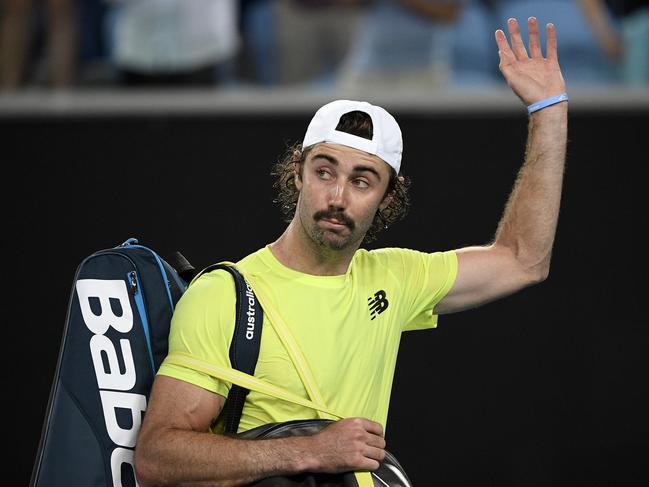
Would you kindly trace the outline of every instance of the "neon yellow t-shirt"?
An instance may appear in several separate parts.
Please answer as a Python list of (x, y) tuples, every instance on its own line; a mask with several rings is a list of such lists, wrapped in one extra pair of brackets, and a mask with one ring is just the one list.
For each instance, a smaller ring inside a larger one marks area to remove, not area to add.
[[(263, 287), (265, 297), (278, 310), (308, 362), (326, 405), (345, 417), (362, 416), (386, 425), (393, 376), (402, 331), (435, 327), (438, 321), (432, 309), (450, 290), (457, 274), (457, 259), (455, 251), (428, 253), (396, 248), (388, 248), (370, 251), (358, 249), (345, 275), (317, 276), (301, 273), (284, 266), (273, 256), (269, 245), (238, 262), (237, 268)], [(231, 368), (229, 353), (235, 322), (235, 287), (231, 276), (225, 271), (217, 270), (202, 276), (191, 285), (179, 301), (172, 319), (168, 351), (186, 353), (207, 362)], [(264, 314), (260, 353), (254, 376), (306, 398), (307, 393), (293, 364), (280, 339)], [(267, 423), (316, 418), (318, 414), (314, 410), (251, 391), (242, 412), (239, 431), (244, 431)], [(158, 373), (189, 382), (226, 397), (231, 384), (185, 367), (163, 362)]]

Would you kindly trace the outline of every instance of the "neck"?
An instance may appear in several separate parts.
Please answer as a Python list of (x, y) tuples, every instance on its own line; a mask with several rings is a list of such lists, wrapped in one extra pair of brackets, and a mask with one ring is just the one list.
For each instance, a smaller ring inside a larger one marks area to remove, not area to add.
[(276, 241), (271, 244), (271, 250), (273, 254), (283, 265), (299, 272), (313, 275), (328, 276), (345, 274), (359, 244), (340, 250), (334, 250), (316, 242), (307, 235), (299, 224), (294, 218), (285, 231)]

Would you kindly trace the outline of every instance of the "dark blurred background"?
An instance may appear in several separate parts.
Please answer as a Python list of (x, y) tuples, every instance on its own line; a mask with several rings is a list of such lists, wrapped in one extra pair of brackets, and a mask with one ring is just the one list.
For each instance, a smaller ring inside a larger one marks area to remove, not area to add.
[(527, 127), (526, 110), (500, 77), (493, 33), (513, 15), (521, 21), (532, 15), (557, 26), (560, 58), (571, 98), (568, 157), (563, 201), (550, 278), (542, 284), (475, 310), (442, 317), (438, 329), (403, 335), (387, 428), (388, 449), (396, 454), (417, 486), (649, 486), (649, 333), (640, 298), (647, 293), (644, 251), (647, 201), (644, 179), (649, 123), (649, 12), (645, 1), (405, 1), (250, 0), (26, 1), (7, 0), (0, 5), (0, 144), (3, 167), (3, 237), (7, 318), (3, 364), (10, 485), (27, 485), (38, 445), (75, 269), (88, 254), (135, 237), (164, 256), (178, 249), (197, 267), (242, 257), (275, 239), (285, 228), (275, 204), (270, 167), (289, 144), (300, 141), (315, 109), (334, 98), (364, 99), (384, 106), (396, 116), (404, 132), (404, 173), (413, 179), (411, 215), (380, 236), (371, 247), (392, 245), (435, 251), (490, 241), (523, 156)]

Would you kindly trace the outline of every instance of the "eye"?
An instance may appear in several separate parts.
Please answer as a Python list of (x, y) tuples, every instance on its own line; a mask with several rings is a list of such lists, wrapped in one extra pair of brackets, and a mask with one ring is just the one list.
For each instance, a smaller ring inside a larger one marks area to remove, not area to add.
[(364, 179), (354, 179), (353, 182), (354, 185), (359, 188), (364, 189), (369, 187), (369, 183)]
[(317, 168), (316, 173), (321, 179), (329, 179), (331, 178), (331, 174), (325, 169), (318, 169)]

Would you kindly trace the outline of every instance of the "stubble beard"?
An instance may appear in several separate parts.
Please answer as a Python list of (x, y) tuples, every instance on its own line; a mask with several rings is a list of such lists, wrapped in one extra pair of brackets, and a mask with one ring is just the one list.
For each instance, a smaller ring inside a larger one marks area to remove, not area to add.
[(321, 246), (336, 251), (340, 251), (344, 250), (354, 243), (355, 243), (355, 235), (353, 231), (346, 236), (343, 236), (336, 232), (330, 229), (326, 229), (319, 227), (316, 224), (313, 228), (313, 232), (312, 239)]
[[(303, 226), (309, 236), (318, 246), (326, 248), (333, 251), (342, 251), (351, 247), (357, 248), (363, 239), (368, 228), (359, 228), (353, 220), (343, 213), (335, 210), (321, 210), (312, 215), (309, 221), (303, 222)], [(346, 228), (338, 231), (331, 228), (324, 228), (319, 225), (319, 221), (324, 219), (334, 219), (339, 221), (344, 224)], [(347, 230), (349, 233), (344, 235)]]

